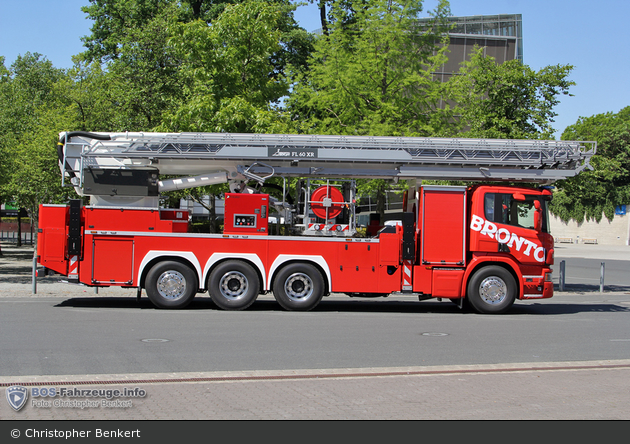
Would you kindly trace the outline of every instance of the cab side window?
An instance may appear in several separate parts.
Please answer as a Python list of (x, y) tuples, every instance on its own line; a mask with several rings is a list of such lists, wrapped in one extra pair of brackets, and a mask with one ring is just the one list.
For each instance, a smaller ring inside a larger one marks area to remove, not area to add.
[[(486, 193), (484, 200), (484, 214), (486, 219), (496, 223), (532, 229), (534, 228), (534, 217), (535, 209), (534, 204), (535, 196), (526, 196), (526, 201), (518, 201), (513, 198), (512, 194), (500, 193)], [(543, 222), (543, 231), (547, 232), (547, 223), (545, 219)], [(546, 208), (545, 202), (541, 201), (543, 208)], [(542, 214), (546, 214), (545, 210)]]

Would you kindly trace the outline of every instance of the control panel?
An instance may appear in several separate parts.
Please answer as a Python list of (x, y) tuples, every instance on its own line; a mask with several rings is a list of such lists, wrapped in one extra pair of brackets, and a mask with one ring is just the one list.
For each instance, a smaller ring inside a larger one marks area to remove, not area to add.
[(264, 235), (268, 234), (268, 216), (269, 194), (255, 194), (225, 193), (224, 234), (251, 234)]

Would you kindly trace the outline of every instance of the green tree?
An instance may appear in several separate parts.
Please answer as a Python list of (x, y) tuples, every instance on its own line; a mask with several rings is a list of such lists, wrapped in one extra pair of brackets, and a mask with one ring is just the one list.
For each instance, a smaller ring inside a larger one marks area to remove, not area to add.
[(569, 88), (576, 83), (568, 79), (573, 67), (570, 65), (560, 65), (548, 66), (536, 71), (518, 60), (510, 60), (498, 65), (493, 57), (483, 56), (483, 48), (478, 48), (469, 61), (464, 62), (458, 74), (449, 81), (447, 97), (457, 103), (455, 111), (458, 117), (458, 123), (463, 132), (460, 136), (478, 138), (502, 138), (517, 139), (530, 138), (551, 139), (555, 131), (552, 126), (553, 118), (558, 115), (553, 109), (559, 102), (559, 95), (569, 95)]
[(0, 150), (2, 157), (2, 195), (16, 201), (19, 207), (26, 209), (36, 225), (40, 203), (58, 203), (66, 199), (68, 189), (62, 189), (60, 181), (56, 148), (57, 132), (72, 118), (66, 112), (65, 104), (56, 93), (56, 84), (66, 76), (65, 71), (53, 67), (52, 63), (39, 54), (27, 54), (18, 57), (9, 70), (3, 67), (0, 83)]
[[(284, 132), (287, 126), (277, 109), (277, 101), (289, 91), (287, 85), (281, 76), (276, 75), (277, 69), (273, 57), (281, 46), (282, 32), (279, 28), (279, 23), (286, 18), (288, 6), (283, 9), (263, 1), (248, 1), (235, 5), (228, 5), (220, 16), (216, 18), (211, 26), (200, 20), (178, 25), (173, 30), (173, 36), (170, 43), (183, 62), (179, 73), (183, 86), (183, 100), (170, 112), (165, 113), (163, 123), (158, 129), (162, 131), (203, 132)], [(189, 198), (203, 206), (210, 212), (211, 232), (216, 230), (216, 221), (213, 217), (215, 197), (227, 191), (227, 185), (182, 190), (169, 195), (177, 200), (183, 197)]]
[(277, 25), (286, 12), (273, 5), (260, 1), (249, 1), (224, 8), (224, 12), (209, 26), (201, 20), (175, 26), (171, 44), (182, 61), (182, 67), (179, 73), (184, 87), (182, 100), (173, 112), (167, 113), (162, 128), (169, 131), (242, 132), (265, 132), (280, 122), (279, 115), (272, 105), (288, 93), (287, 83), (274, 74), (275, 70), (271, 57), (281, 46), (281, 32)]
[(353, 21), (349, 23), (341, 19), (346, 15), (345, 2), (333, 2), (331, 15), (341, 18), (330, 23), (329, 35), (318, 38), (315, 42), (308, 73), (292, 73), (292, 92), (286, 105), (299, 131), (306, 133), (377, 135), (435, 135), (441, 133), (448, 124), (450, 114), (448, 109), (441, 109), (439, 104), (443, 94), (442, 83), (433, 78), (432, 70), (446, 61), (445, 54), (448, 40), (446, 19), (449, 13), (448, 3), (442, 0), (433, 14), (433, 20), (421, 28), (417, 20), (422, 8), (421, 0), (373, 0), (355, 12)]
[[(173, 4), (173, 0), (90, 0), (90, 5), (81, 8), (94, 23), (91, 29), (92, 34), (82, 38), (86, 51), (82, 54), (87, 60), (108, 62), (120, 58), (130, 47), (138, 44), (138, 31), (143, 30), (153, 21), (157, 18), (164, 15), (165, 11)], [(160, 34), (155, 39), (159, 40)]]
[[(332, 0), (308, 0), (311, 4), (316, 3), (319, 10), (319, 15), (322, 33), (327, 36), (329, 35), (329, 29), (332, 23), (339, 21), (344, 26), (355, 22), (355, 15), (357, 11), (365, 8), (370, 2), (370, 0), (344, 0), (340, 1)], [(333, 6), (336, 6), (337, 14), (333, 13)]]
[(69, 116), (74, 116), (72, 126), (58, 129), (62, 131), (68, 130), (77, 131), (114, 131), (120, 127), (124, 127), (119, 111), (119, 105), (113, 88), (110, 74), (104, 70), (99, 62), (86, 63), (78, 57), (73, 67), (67, 71), (65, 76), (58, 81), (54, 87), (56, 96), (63, 105)]
[[(237, 25), (243, 28), (237, 38), (245, 36), (266, 19), (241, 14), (241, 23), (228, 23), (241, 1), (177, 0), (90, 0), (91, 4), (83, 9), (94, 22), (91, 35), (84, 38), (86, 50), (80, 57), (87, 62), (103, 62), (109, 83), (107, 90), (115, 102), (118, 115), (115, 130), (152, 130), (162, 126), (162, 118), (168, 113), (170, 120), (190, 98), (205, 91), (193, 92), (191, 88), (201, 86), (203, 79), (190, 69), (203, 70), (204, 63), (216, 56), (217, 48), (210, 55), (202, 54), (203, 60), (193, 61), (188, 50), (200, 55), (198, 48), (205, 45), (206, 49), (216, 44), (222, 38), (219, 34), (223, 31), (224, 45), (223, 63), (238, 62), (239, 52), (245, 49), (250, 52), (250, 60), (261, 60), (265, 57), (268, 64), (266, 73), (276, 84), (281, 83), (285, 67), (289, 63), (304, 67), (311, 47), (311, 38), (293, 19), (294, 8), (289, 0), (259, 1), (251, 0), (245, 3), (260, 4), (256, 8), (268, 15), (274, 12), (273, 27), (266, 27), (270, 39), (277, 40), (273, 51), (260, 47), (262, 36), (257, 36), (258, 40), (246, 41), (242, 38), (234, 42), (225, 39), (232, 31), (226, 30)], [(237, 120), (255, 118), (245, 96), (240, 102), (236, 97), (230, 107), (226, 107), (225, 112), (234, 113)], [(207, 104), (195, 103), (189, 108), (207, 108)], [(237, 10), (255, 12), (252, 5)], [(263, 50), (265, 56), (252, 54), (252, 50)], [(189, 42), (181, 41), (183, 35), (194, 40)], [(224, 65), (223, 69), (240, 69)], [(205, 43), (198, 39), (214, 39)], [(191, 79), (196, 78), (195, 84), (191, 86)], [(269, 86), (261, 83), (261, 89)]]
[(91, 35), (83, 39), (86, 51), (78, 57), (78, 60), (89, 64), (93, 62), (102, 63), (107, 80), (104, 91), (109, 95), (116, 110), (116, 119), (108, 131), (144, 131), (152, 129), (161, 123), (162, 114), (181, 99), (180, 93), (182, 88), (178, 74), (181, 63), (168, 43), (170, 31), (183, 17), (183, 12), (179, 7), (178, 2), (171, 0), (91, 0), (91, 5), (82, 8), (94, 22)]
[(12, 117), (10, 110), (12, 99), (12, 89), (11, 74), (4, 64), (5, 58), (0, 55), (0, 150), (0, 202), (6, 202), (5, 185), (10, 175), (9, 161), (8, 157), (10, 153), (9, 147), (13, 145), (13, 139), (14, 135), (12, 126), (16, 123)]
[(610, 112), (587, 117), (580, 117), (576, 123), (566, 128), (562, 135), (563, 140), (597, 141), (597, 154), (592, 157), (590, 162), (594, 169), (584, 171), (577, 176), (556, 183), (557, 190), (554, 195), (550, 208), (551, 212), (565, 222), (573, 219), (579, 223), (585, 220), (593, 220), (600, 222), (604, 215), (611, 222), (614, 218), (616, 205), (630, 203), (630, 105), (615, 113)]

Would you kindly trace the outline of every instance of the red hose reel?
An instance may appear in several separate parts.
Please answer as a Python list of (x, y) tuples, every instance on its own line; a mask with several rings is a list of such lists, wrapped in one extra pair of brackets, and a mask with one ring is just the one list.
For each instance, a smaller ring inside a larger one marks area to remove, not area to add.
[(343, 209), (344, 205), (344, 201), (343, 194), (335, 187), (324, 185), (316, 189), (311, 196), (311, 209), (316, 216), (322, 219), (332, 219), (339, 215)]

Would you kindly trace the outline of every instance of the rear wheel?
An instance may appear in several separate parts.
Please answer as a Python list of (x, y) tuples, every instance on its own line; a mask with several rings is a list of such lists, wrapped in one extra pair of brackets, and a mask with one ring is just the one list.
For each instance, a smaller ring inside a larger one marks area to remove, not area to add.
[(219, 307), (225, 310), (242, 310), (250, 306), (258, 297), (260, 286), (258, 275), (252, 266), (245, 262), (236, 260), (232, 260), (221, 263), (211, 272), (208, 283), (208, 289), (212, 300)]
[(309, 264), (301, 263), (294, 263), (285, 267), (279, 272), (274, 281), (273, 288), (273, 293), (276, 300), (285, 310), (296, 311), (307, 311), (317, 306), (323, 297), (324, 289), (324, 284), (322, 276), (318, 269)]
[(517, 291), (515, 279), (510, 272), (499, 266), (488, 266), (480, 269), (474, 274), (468, 285), (468, 301), (477, 312), (490, 314), (503, 313), (509, 309), (513, 304), (516, 298)]
[(151, 268), (147, 275), (145, 286), (148, 297), (154, 305), (160, 308), (168, 308), (173, 309), (186, 307), (192, 300), (197, 292), (198, 286), (196, 274), (190, 267), (179, 262), (173, 261), (165, 261), (158, 263)]

